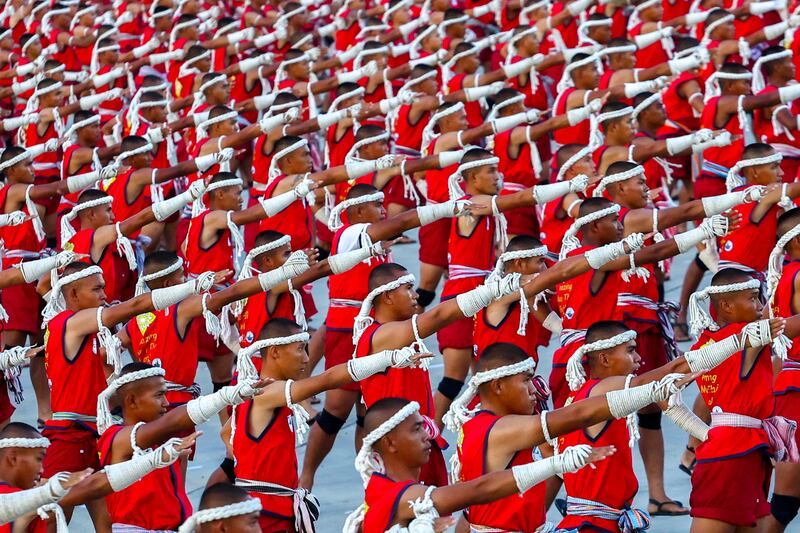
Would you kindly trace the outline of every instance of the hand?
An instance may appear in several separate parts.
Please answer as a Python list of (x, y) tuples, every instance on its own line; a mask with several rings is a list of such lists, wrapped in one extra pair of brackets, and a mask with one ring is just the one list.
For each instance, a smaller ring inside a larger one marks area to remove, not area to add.
[(612, 455), (617, 451), (615, 446), (607, 446), (605, 447), (592, 448), (591, 452), (586, 462), (590, 467), (594, 469), (593, 463), (601, 461)]
[(728, 234), (733, 231), (739, 228), (741, 224), (742, 220), (741, 214), (738, 211), (732, 210), (724, 213), (721, 215), (728, 219)]
[(445, 517), (439, 517), (434, 519), (434, 533), (443, 533), (456, 524), (456, 519), (452, 516)]
[[(782, 335), (785, 329), (786, 324), (786, 320), (781, 317), (769, 319), (769, 327), (772, 339), (776, 339), (778, 336)], [(753, 347), (750, 341), (750, 337), (746, 334), (744, 337), (744, 345), (746, 348)]]
[(233, 274), (233, 270), (228, 269), (217, 272), (214, 273), (214, 284), (221, 284)]
[(421, 361), (425, 359), (429, 359), (433, 358), (433, 353), (417, 353), (410, 357), (411, 366), (418, 367)]
[(308, 260), (308, 264), (311, 265), (318, 263), (319, 254), (319, 250), (316, 248), (309, 248), (302, 251), (306, 254)]
[[(178, 453), (186, 451), (188, 452), (194, 445), (198, 437), (204, 433), (201, 431), (197, 431), (192, 434), (188, 436), (181, 439), (179, 444), (175, 445), (173, 449)], [(170, 461), (171, 457), (167, 450), (162, 450), (162, 455), (161, 460), (166, 463)]]
[(25, 353), (25, 357), (28, 359), (32, 359), (35, 357), (44, 350), (45, 346), (41, 346), (34, 346), (28, 349)]
[(386, 240), (380, 241), (379, 245), (380, 249), (380, 255), (383, 256), (387, 255), (390, 251), (393, 245), (397, 243), (400, 238), (396, 238), (398, 239)]
[(61, 484), (64, 489), (68, 489), (75, 486), (92, 474), (94, 470), (92, 468), (88, 468), (81, 471), (75, 472), (69, 474), (66, 480), (62, 481)]

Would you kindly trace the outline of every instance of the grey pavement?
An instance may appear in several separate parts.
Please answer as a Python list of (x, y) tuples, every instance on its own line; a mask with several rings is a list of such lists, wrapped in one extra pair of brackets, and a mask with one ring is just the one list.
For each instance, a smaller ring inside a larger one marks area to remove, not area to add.
[[(322, 515), (317, 525), (320, 533), (339, 532), (348, 513), (357, 507), (363, 499), (363, 491), (359, 476), (354, 469), (354, 416), (352, 416), (340, 433), (332, 452), (318, 471), (314, 491), (322, 504)], [(224, 446), (219, 436), (219, 423), (214, 419), (202, 428), (205, 433), (200, 438), (196, 457), (189, 467), (187, 478), (187, 489), (193, 505), (197, 504), (207, 479), (224, 457)], [(663, 424), (666, 451), (665, 466), (665, 486), (670, 497), (681, 501), (688, 506), (690, 489), (690, 478), (677, 468), (680, 455), (686, 443), (686, 435), (665, 419)], [(655, 517), (650, 531), (657, 533), (689, 531), (690, 517), (680, 517)], [(691, 258), (687, 255), (678, 258), (673, 264), (672, 275), (666, 286), (668, 299), (678, 300), (683, 273)], [(394, 246), (394, 259), (418, 275), (417, 244)], [(16, 413), (13, 419), (30, 423), (36, 420), (35, 402), (29, 383), (26, 381), (26, 400)], [(647, 508), (647, 483), (639, 452), (634, 454), (634, 467), (640, 483), (640, 489), (635, 501), (636, 507)], [(327, 305), (327, 289), (325, 280), (315, 283), (314, 291), (317, 307), (323, 311), (310, 322), (316, 328), (322, 323)], [(71, 525), (73, 531), (91, 530), (91, 522), (82, 507), (76, 512)], [(554, 346), (553, 342), (540, 353), (540, 375), (548, 375)], [(206, 393), (212, 389), (206, 366), (201, 365), (198, 374), (198, 381)], [(431, 366), (432, 382), (435, 388), (441, 376), (442, 367), (440, 362)], [(696, 387), (691, 387), (684, 392), (684, 401), (690, 406), (697, 393)], [(561, 516), (552, 508), (547, 518), (557, 523)], [(437, 351), (435, 337), (426, 342), (432, 350)], [(788, 531), (800, 532), (799, 519)], [(301, 466), (304, 447), (299, 447), (297, 451)], [(409, 236), (416, 237), (416, 232), (410, 232)], [(453, 435), (446, 435), (451, 442)]]

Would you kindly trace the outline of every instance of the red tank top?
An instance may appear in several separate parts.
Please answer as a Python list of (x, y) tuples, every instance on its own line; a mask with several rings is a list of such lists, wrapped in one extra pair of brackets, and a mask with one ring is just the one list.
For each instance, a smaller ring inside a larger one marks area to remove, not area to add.
[[(441, 169), (430, 169), (425, 172), (425, 178), (427, 186), (427, 197), (431, 202), (438, 203), (442, 203), (450, 200), (448, 186), (448, 180), (450, 175), (454, 173), (459, 164), (452, 165)], [(436, 136), (425, 151), (428, 154), (436, 154), (436, 144), (441, 137)]]
[(345, 164), (345, 157), (355, 142), (354, 128), (352, 126), (345, 129), (344, 134), (339, 138), (336, 137), (338, 127), (336, 124), (329, 127), (326, 133), (326, 137), (329, 163), (329, 167), (339, 166)]
[(568, 216), (562, 207), (563, 197), (551, 201), (545, 204), (542, 215), (540, 236), (542, 241), (548, 248), (550, 252), (558, 254), (561, 250), (563, 238), (566, 232), (574, 220)]
[(702, 83), (697, 75), (690, 72), (684, 72), (671, 82), (667, 89), (662, 93), (664, 108), (667, 114), (668, 119), (681, 125), (692, 131), (700, 129), (700, 122), (699, 118), (695, 116), (693, 108), (687, 99), (683, 98), (679, 93), (679, 89), (683, 84), (693, 80), (699, 84)]
[[(471, 525), (507, 531), (526, 533), (532, 533), (546, 521), (545, 504), (546, 483), (542, 482), (522, 494), (515, 494), (484, 505), (473, 505), (465, 511), (467, 519)], [(480, 411), (463, 426), (459, 435), (457, 451), (461, 466), (460, 482), (470, 481), (488, 473), (486, 459), (490, 432), (496, 422), (503, 418), (488, 411)], [(505, 469), (534, 462), (534, 450), (529, 448), (517, 452)]]
[[(37, 177), (42, 177), (51, 178), (59, 176), (59, 163), (63, 157), (61, 147), (54, 151), (46, 151), (37, 157), (33, 159), (33, 167)], [(30, 147), (35, 145), (44, 143), (51, 139), (60, 137), (55, 128), (55, 123), (51, 121), (42, 135), (38, 133), (38, 123), (28, 124), (25, 128), (26, 139), (25, 146)], [(36, 111), (41, 113), (41, 109)]]
[[(105, 284), (105, 290), (108, 301), (124, 301), (132, 296), (131, 289), (133, 274), (126, 260), (116, 250), (116, 244), (111, 244), (104, 249), (99, 259), (95, 264), (101, 267)], [(96, 229), (85, 229), (77, 232), (64, 246), (64, 250), (71, 250), (78, 254), (90, 255)]]
[[(794, 296), (794, 285), (797, 277), (800, 272), (800, 261), (793, 260), (784, 265), (780, 280), (776, 288), (772, 304), (774, 316), (779, 317), (789, 317), (796, 314), (791, 303)], [(788, 352), (788, 358), (794, 361), (800, 361), (800, 343), (793, 343)]]
[[(645, 297), (654, 302), (659, 302), (658, 288), (653, 264), (640, 265), (650, 273), (646, 280), (634, 275), (630, 276), (630, 281), (621, 280), (619, 286), (619, 292)], [(614, 318), (624, 322), (637, 331), (641, 331), (658, 322), (656, 311), (645, 308), (639, 305), (618, 305), (615, 310)], [(624, 218), (632, 210), (623, 206), (619, 213), (620, 222), (624, 222)], [(648, 244), (652, 244), (652, 240), (648, 239)]]
[(395, 482), (383, 474), (373, 473), (365, 490), (365, 500), (366, 510), (362, 527), (362, 533), (382, 533), (388, 530), (395, 520), (399, 501), (402, 496), (408, 488), (419, 483), (412, 481)]
[(265, 189), (268, 182), (268, 172), (274, 152), (265, 153), (265, 145), (268, 140), (267, 135), (261, 134), (256, 140), (253, 155), (253, 182), (258, 184), (259, 190)]
[[(389, 261), (389, 257), (378, 257), (371, 259), (368, 263), (362, 262), (346, 272), (329, 276), (328, 283), (330, 304), (326, 322), (327, 329), (344, 330), (351, 331), (361, 303), (369, 293), (368, 284), (369, 275), (376, 266)], [(335, 233), (332, 241), (331, 256), (339, 253), (340, 241), (343, 234), (352, 225), (346, 225)], [(359, 248), (362, 243), (359, 236)]]
[[(134, 199), (129, 198), (126, 190), (132, 175), (137, 169), (131, 168), (115, 177), (101, 181), (101, 188), (113, 198), (112, 205), (115, 221), (121, 221), (126, 220), (152, 205), (149, 187), (144, 187), (139, 195)], [(138, 230), (132, 237), (134, 238), (139, 234)]]
[(418, 151), (422, 151), (422, 132), (427, 125), (431, 116), (430, 112), (424, 112), (419, 119), (417, 123), (412, 123), (410, 119), (411, 105), (403, 105), (399, 108), (395, 128), (395, 134), (396, 136), (395, 145), (408, 148)]
[[(481, 109), (481, 105), (479, 101), (471, 101), (464, 103), (464, 105), (468, 126), (472, 128), (479, 126), (483, 121)], [(447, 84), (448, 93), (452, 93), (464, 89), (464, 81), (468, 74), (463, 73), (461, 74), (456, 74), (451, 78)]]
[[(523, 83), (522, 76), (513, 77), (507, 80), (508, 85), (522, 93), (525, 97), (524, 103), (527, 108), (534, 108), (542, 110), (546, 110), (550, 108), (549, 96), (545, 85), (540, 78), (537, 84), (532, 83), (532, 76), (539, 76), (535, 71), (528, 72)], [(511, 59), (512, 64), (523, 60), (524, 58), (517, 56)]]
[[(568, 144), (572, 143), (585, 144), (589, 143), (590, 126), (588, 121), (583, 121), (573, 126), (568, 126), (556, 129), (553, 133), (555, 141), (560, 144)], [(570, 95), (578, 89), (571, 87), (556, 96), (555, 105), (556, 112), (555, 115), (562, 115), (568, 112), (567, 103)]]
[[(769, 144), (783, 144), (797, 149), (800, 148), (800, 138), (792, 134), (795, 139), (790, 139), (785, 132), (776, 135), (773, 127), (771, 118), (766, 118), (765, 109), (760, 108), (753, 110), (754, 131), (758, 141)], [(792, 115), (800, 114), (800, 106), (794, 101), (787, 104)], [(777, 91), (778, 87), (771, 85), (767, 85), (762, 91), (758, 93), (759, 95)], [(794, 153), (790, 157), (796, 158), (798, 154)]]
[[(494, 243), (495, 221), (493, 216), (482, 216), (469, 235), (460, 235), (458, 228), (458, 218), (451, 218), (448, 246), (448, 260), (450, 275), (445, 281), (442, 293), (443, 300), (471, 290), (483, 283), (485, 277), (494, 265)], [(463, 273), (458, 272), (464, 267), (470, 270)], [(467, 195), (461, 198), (468, 200), (472, 195)]]
[[(616, 446), (616, 453), (602, 461), (594, 464), (594, 468), (586, 468), (574, 473), (563, 474), (564, 484), (568, 496), (596, 501), (617, 509), (621, 509), (631, 505), (638, 490), (638, 481), (633, 470), (632, 457), (626, 420), (623, 418), (606, 422), (604, 427), (596, 437), (592, 437), (586, 429), (573, 432), (558, 438), (559, 449), (563, 450), (571, 446), (586, 444), (596, 447)], [(567, 515), (557, 527), (568, 529), (589, 525), (589, 530), (603, 527), (602, 531), (620, 531), (615, 520), (606, 520), (593, 517), (573, 516)], [(591, 390), (601, 381), (597, 379), (589, 379), (580, 389), (571, 395), (567, 401), (567, 405), (589, 397)]]
[[(420, 414), (433, 418), (434, 412), (432, 394), (429, 374), (428, 370), (420, 367), (409, 367), (407, 368), (388, 368), (385, 372), (376, 374), (361, 381), (360, 384), (363, 400), (367, 408), (382, 398), (395, 397), (418, 402), (420, 406)], [(356, 356), (361, 357), (375, 353), (372, 344), (372, 337), (381, 325), (377, 322), (370, 325), (364, 332), (359, 340), (356, 350)]]
[[(25, 531), (28, 533), (45, 533), (47, 530), (47, 522), (38, 517), (34, 518)], [(23, 490), (12, 486), (8, 483), (0, 480), (0, 495), (9, 494), (14, 494)], [(13, 533), (14, 529), (14, 522), (2, 524), (0, 526), (0, 533)]]
[[(291, 250), (300, 250), (305, 249), (313, 245), (313, 238), (312, 227), (313, 215), (303, 199), (297, 199), (285, 209), (276, 215), (261, 220), (259, 224), (259, 232), (266, 230), (274, 230), (291, 237)], [(283, 174), (268, 184), (264, 194), (265, 198), (270, 198), (275, 194), (275, 190), (280, 182), (285, 179), (292, 179)]]
[[(703, 153), (704, 162), (703, 169), (708, 174), (707, 167), (715, 168), (719, 172), (714, 174), (724, 179), (728, 170), (741, 160), (742, 155), (744, 148), (744, 143), (743, 139), (733, 141), (731, 145), (723, 147), (714, 147), (706, 149)], [(715, 120), (717, 113), (717, 109), (720, 96), (716, 96), (708, 100), (705, 104), (700, 120), (702, 127), (714, 130), (724, 129), (734, 135), (742, 135), (742, 130), (737, 117), (736, 112), (732, 114), (721, 128), (715, 125)], [(724, 166), (724, 171), (720, 168), (715, 167)]]
[[(180, 465), (177, 461), (168, 467), (156, 469), (122, 491), (114, 492), (106, 496), (106, 504), (113, 523), (131, 525), (150, 530), (176, 530), (192, 513), (192, 508), (184, 487), (184, 477), (181, 471)], [(98, 449), (101, 463), (104, 467), (109, 464), (113, 442), (116, 436), (126, 426), (120, 425), (113, 425), (105, 431), (98, 441)]]
[[(291, 410), (284, 406), (275, 410), (272, 420), (259, 435), (254, 435), (249, 428), (249, 415), (253, 405), (252, 400), (235, 407), (236, 413), (236, 428), (233, 439), (233, 450), (235, 461), (236, 478), (273, 483), (294, 489), (298, 486), (298, 466), (295, 448), (295, 437), (293, 425), (293, 416)], [(289, 497), (266, 495), (255, 492), (250, 494), (262, 501), (262, 514), (279, 518), (290, 519), (294, 517), (293, 500)]]
[(269, 310), (269, 299), (270, 291), (257, 293), (243, 300), (243, 310), (237, 321), (240, 333), (240, 344), (242, 348), (249, 346), (257, 339), (262, 329), (270, 319), (278, 317), (294, 320), (294, 301), (292, 295), (286, 291), (279, 295), (274, 309)]
[(510, 305), (504, 318), (496, 325), (492, 325), (488, 320), (486, 314), (486, 308), (480, 310), (475, 318), (474, 332), (473, 336), (474, 344), (474, 355), (477, 359), (487, 347), (496, 343), (509, 343), (519, 347), (523, 350), (538, 363), (537, 347), (548, 344), (542, 341), (550, 334), (531, 313), (528, 319), (524, 337), (517, 333), (521, 310), (519, 302), (515, 302)]
[[(644, 48), (640, 48), (636, 53), (636, 64), (637, 68), (649, 68), (654, 67), (669, 60), (670, 59), (665, 50), (661, 41), (659, 40), (654, 43)], [(632, 39), (642, 34), (642, 30), (645, 23), (644, 21), (628, 31), (629, 38)]]
[(186, 269), (189, 274), (198, 275), (208, 271), (233, 270), (233, 248), (231, 242), (230, 230), (226, 229), (218, 230), (217, 239), (212, 245), (204, 248), (201, 244), (201, 239), (205, 217), (213, 211), (206, 210), (190, 220), (186, 241), (186, 248), (185, 252), (187, 264)]
[[(753, 221), (752, 216), (757, 203), (747, 203), (738, 205), (733, 208), (741, 215), (741, 225), (723, 237), (719, 238), (719, 250), (720, 260), (731, 261), (744, 265), (758, 272), (764, 272), (768, 265), (769, 256), (777, 240), (777, 220), (780, 208), (776, 205), (772, 206), (763, 218), (758, 222)], [(746, 187), (737, 187), (735, 191), (741, 190)]]
[[(7, 268), (22, 261), (22, 257), (8, 257), (9, 252), (13, 250), (19, 250), (39, 253), (45, 247), (45, 240), (39, 240), (34, 229), (32, 220), (29, 220), (20, 225), (0, 227), (0, 240), (4, 242), (3, 268)], [(9, 185), (0, 187), (0, 206), (6, 207)], [(27, 215), (31, 214), (24, 202), (20, 210)], [(15, 209), (6, 209), (5, 212), (10, 212)]]
[[(75, 358), (71, 359), (66, 358), (64, 341), (66, 333), (67, 322), (76, 312), (68, 310), (58, 314), (48, 323), (45, 335), (45, 356), (46, 370), (50, 385), (51, 405), (53, 413), (72, 413), (92, 417), (96, 417), (97, 397), (107, 386), (104, 370), (105, 357), (99, 353), (98, 344), (95, 333), (85, 336)], [(49, 420), (47, 426), (70, 426), (72, 422)], [(86, 424), (90, 428), (95, 431), (95, 424)]]
[[(138, 360), (164, 369), (167, 381), (186, 387), (192, 387), (197, 372), (198, 360), (198, 328), (203, 327), (202, 321), (190, 320), (182, 337), (179, 331), (177, 322), (179, 303), (164, 310), (146, 313), (136, 316), (127, 323), (125, 329), (131, 341), (133, 355)], [(166, 396), (171, 406), (184, 405), (193, 398), (191, 393), (183, 391), (169, 391)]]
[[(744, 415), (759, 419), (765, 419), (773, 414), (774, 403), (773, 388), (773, 373), (770, 347), (764, 347), (759, 354), (755, 363), (746, 376), (742, 376), (744, 361), (744, 352), (736, 354), (698, 378), (698, 386), (703, 399), (710, 410), (720, 409), (724, 412)], [(696, 452), (698, 462), (737, 457), (769, 446), (766, 432), (760, 428), (738, 428), (722, 426), (713, 428), (709, 431), (707, 440), (698, 446)], [(705, 330), (691, 349), (696, 349), (713, 343), (740, 332), (747, 323), (734, 323), (726, 326), (715, 332)]]

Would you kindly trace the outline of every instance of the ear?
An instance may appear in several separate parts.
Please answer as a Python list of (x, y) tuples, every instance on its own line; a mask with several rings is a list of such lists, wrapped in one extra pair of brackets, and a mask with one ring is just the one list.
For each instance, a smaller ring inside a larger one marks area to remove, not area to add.
[(389, 453), (397, 453), (398, 448), (390, 432), (390, 433), (383, 437), (379, 442), (381, 442), (381, 449)]
[(267, 358), (271, 359), (276, 360), (280, 358), (280, 352), (277, 346), (271, 346), (267, 348)]

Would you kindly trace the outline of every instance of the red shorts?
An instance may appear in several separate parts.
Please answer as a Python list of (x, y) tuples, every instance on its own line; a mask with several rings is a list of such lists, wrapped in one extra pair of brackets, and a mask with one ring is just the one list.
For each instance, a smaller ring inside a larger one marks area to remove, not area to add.
[(328, 244), (330, 246), (332, 242), (334, 233), (329, 229), (327, 225), (315, 219), (315, 223), (316, 235), (319, 242)]
[(0, 374), (0, 424), (10, 419), (15, 411), (15, 408), (10, 399), (5, 379)]
[(427, 485), (441, 487), (449, 484), (446, 461), (440, 448), (434, 441), (432, 445), (429, 461), (421, 468), (419, 481)]
[(40, 333), (42, 321), (41, 312), (45, 303), (36, 291), (35, 284), (22, 284), (4, 288), (0, 294), (0, 301), (8, 314), (10, 319), (3, 325), (3, 331), (21, 331), (32, 334)]
[(208, 362), (216, 357), (231, 353), (231, 351), (221, 340), (218, 345), (216, 340), (206, 331), (204, 326), (203, 325), (198, 333), (198, 359), (204, 362)]
[[(352, 340), (353, 330), (345, 330), (326, 328), (325, 332), (324, 349), (325, 371), (337, 365), (345, 363), (352, 358), (355, 349)], [(343, 390), (357, 392), (361, 390), (358, 382), (354, 382), (339, 388)]]
[[(774, 415), (778, 416), (782, 416), (790, 420), (800, 423), (800, 391), (794, 390), (790, 390), (779, 394), (775, 393), (775, 402)], [(800, 431), (795, 433), (795, 439), (800, 447)]]
[(447, 218), (422, 226), (419, 231), (419, 260), (420, 262), (444, 268), (448, 268), (448, 255), (447, 251), (450, 231), (451, 220)]
[(295, 533), (294, 520), (279, 518), (267, 515), (262, 512), (259, 518), (259, 524), (261, 531), (273, 533)]
[(437, 339), (440, 351), (448, 348), (455, 349), (469, 349), (472, 353), (474, 343), (473, 339), (474, 335), (474, 319), (471, 317), (465, 317), (454, 322), (440, 329), (437, 333)]
[(98, 452), (97, 439), (94, 433), (78, 427), (63, 428), (46, 429), (41, 433), (49, 439), (51, 443), (47, 450), (43, 463), (44, 472), (43, 476), (48, 478), (60, 472), (77, 472), (91, 467), (96, 471), (101, 468)]
[(637, 331), (637, 351), (641, 357), (641, 365), (636, 375), (639, 375), (653, 370), (666, 364), (668, 361), (667, 353), (659, 325), (653, 325), (652, 327), (642, 328), (640, 323), (632, 324), (626, 321), (626, 325)]
[[(407, 209), (412, 209), (417, 207), (416, 200), (407, 198), (405, 194), (405, 186), (401, 176), (396, 176), (391, 178), (384, 188), (382, 190), (385, 196), (384, 205), (395, 204), (399, 205)], [(423, 197), (418, 190), (417, 190), (418, 197)]]
[(759, 519), (771, 513), (768, 497), (772, 470), (772, 466), (764, 450), (759, 450), (740, 457), (697, 463), (691, 476), (692, 488), (690, 498), (691, 516), (716, 520), (737, 526), (754, 527)]

